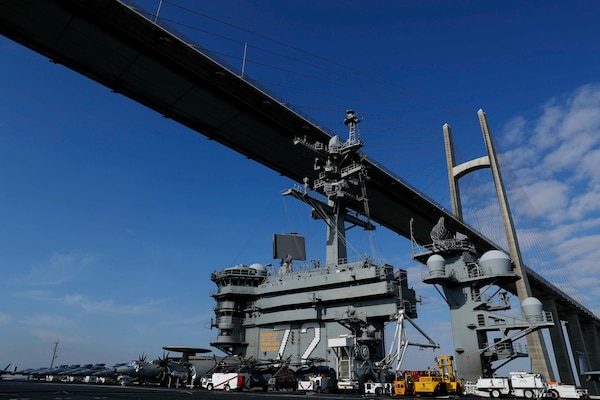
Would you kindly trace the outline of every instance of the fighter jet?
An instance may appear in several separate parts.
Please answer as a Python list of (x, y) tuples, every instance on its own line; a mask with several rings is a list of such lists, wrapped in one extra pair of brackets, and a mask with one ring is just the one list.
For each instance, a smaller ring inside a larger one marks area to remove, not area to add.
[(93, 364), (86, 368), (82, 368), (78, 370), (71, 373), (72, 376), (84, 376), (93, 374), (93, 373), (105, 368), (105, 364), (103, 363), (96, 363), (98, 364)]
[(10, 375), (17, 371), (17, 367), (15, 366), (13, 370), (14, 371), (9, 371), (9, 369), (11, 365), (11, 363), (10, 363), (2, 370), (0, 370), (0, 380), (2, 380), (4, 375)]
[(79, 365), (73, 368), (70, 368), (62, 371), (56, 374), (61, 380), (72, 382), (74, 381), (74, 376), (80, 371), (86, 370), (92, 367), (93, 364), (87, 364), (83, 365)]
[(32, 371), (28, 374), (31, 378), (38, 379), (44, 379), (50, 381), (52, 381), (57, 374), (64, 370), (77, 367), (79, 365), (71, 365), (63, 364), (65, 365), (60, 365), (56, 367), (49, 368), (49, 367), (44, 368), (40, 368), (36, 370)]
[(115, 371), (118, 376), (118, 380), (121, 385), (125, 385), (130, 383), (137, 382), (143, 384), (147, 382), (160, 382), (164, 378), (165, 368), (154, 362), (146, 362), (146, 355), (141, 355), (138, 360), (133, 360), (116, 368)]
[(116, 370), (119, 366), (120, 367), (127, 364), (125, 363), (119, 363), (111, 367), (105, 367), (95, 372), (90, 376), (85, 378), (90, 382), (94, 381), (101, 383), (107, 383), (115, 381), (118, 376)]
[(36, 369), (32, 368), (26, 368), (28, 369), (20, 370), (16, 370), (12, 373), (15, 375), (28, 375), (33, 371)]
[[(92, 373), (98, 372), (106, 367), (103, 362), (102, 364), (86, 364), (86, 365), (71, 371), (64, 371), (69, 373), (62, 373), (68, 376), (67, 380), (70, 382), (80, 381), (84, 381), (89, 384), (92, 380), (88, 378), (94, 374)], [(114, 369), (110, 370), (114, 373)]]

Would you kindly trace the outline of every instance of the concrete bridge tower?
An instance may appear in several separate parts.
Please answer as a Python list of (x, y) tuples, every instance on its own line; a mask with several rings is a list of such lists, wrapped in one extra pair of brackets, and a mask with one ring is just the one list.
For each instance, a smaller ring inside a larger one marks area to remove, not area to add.
[[(431, 235), (433, 242), (429, 251), (413, 257), (428, 265), (428, 272), (424, 277), (424, 282), (442, 286), (444, 298), (450, 307), (455, 350), (459, 372), (467, 379), (477, 379), (477, 374), (490, 375), (500, 366), (491, 364), (499, 360), (502, 365), (515, 358), (526, 356), (528, 351), (533, 371), (541, 373), (549, 380), (555, 379), (548, 352), (540, 329), (554, 326), (552, 315), (543, 311), (541, 302), (533, 297), (528, 280), (526, 267), (523, 262), (503, 182), (485, 113), (480, 109), (478, 114), (488, 155), (456, 166), (450, 127), (446, 124), (443, 128), (445, 141), (453, 215), (462, 220), (462, 209), (459, 192), (458, 179), (468, 173), (481, 168), (490, 168), (493, 176), (508, 244), (509, 257), (496, 250), (480, 255), (467, 242), (459, 240), (444, 228), (442, 219)], [(500, 295), (500, 303), (493, 303), (489, 294), (483, 293), (491, 287), (514, 282), (525, 320), (514, 320), (492, 312), (511, 308), (504, 292), (497, 291), (491, 295)], [(512, 343), (523, 336), (527, 337), (527, 350), (517, 349)], [(495, 330), (497, 337), (492, 337)]]
[[(600, 365), (600, 356), (597, 350), (600, 343), (599, 329), (596, 317), (584, 307), (578, 304), (576, 310), (561, 307), (561, 298), (571, 298), (555, 288), (556, 295), (545, 295), (539, 298), (556, 323), (550, 330), (550, 338), (555, 359), (558, 376), (554, 376), (546, 343), (539, 330), (526, 336), (532, 371), (543, 373), (548, 380), (559, 380), (565, 383), (586, 386), (592, 393), (597, 392), (600, 385), (596, 378), (584, 382), (579, 378), (589, 372), (588, 365), (593, 366)], [(480, 109), (478, 115), (488, 155), (456, 166), (451, 129), (447, 124), (443, 126), (453, 215), (462, 220), (462, 210), (458, 179), (468, 173), (481, 168), (490, 168), (493, 176), (511, 259), (514, 265), (514, 272), (521, 276), (521, 279), (515, 282), (516, 292), (521, 302), (533, 294), (529, 283), (527, 267), (523, 262), (498, 163), (486, 114)], [(575, 305), (575, 300), (569, 300)]]
[[(526, 266), (523, 262), (511, 213), (500, 169), (497, 160), (495, 148), (492, 140), (491, 133), (485, 112), (480, 109), (478, 115), (488, 155), (456, 166), (450, 128), (446, 123), (443, 127), (450, 185), (453, 213), (458, 218), (462, 219), (462, 210), (459, 198), (458, 179), (468, 173), (481, 168), (490, 168), (492, 173), (508, 245), (509, 254), (514, 266), (514, 271), (522, 278), (515, 282), (520, 303), (532, 295), (527, 275)], [(554, 374), (541, 330), (527, 335), (527, 341), (532, 371), (542, 373), (547, 379), (554, 380)]]

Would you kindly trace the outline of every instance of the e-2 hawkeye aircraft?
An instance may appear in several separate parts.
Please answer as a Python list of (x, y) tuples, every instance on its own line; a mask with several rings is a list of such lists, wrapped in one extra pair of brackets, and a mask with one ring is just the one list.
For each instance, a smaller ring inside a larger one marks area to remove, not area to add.
[(182, 352), (182, 357), (169, 357), (167, 352), (162, 358), (158, 358), (150, 361), (146, 361), (146, 356), (141, 355), (138, 360), (133, 360), (115, 369), (117, 376), (117, 380), (123, 385), (134, 383), (146, 384), (147, 383), (157, 383), (166, 387), (193, 386), (196, 380), (198, 379), (211, 369), (218, 362), (217, 357), (197, 356), (198, 353), (207, 353), (212, 350), (202, 348), (182, 346), (165, 346), (162, 350), (167, 351)]

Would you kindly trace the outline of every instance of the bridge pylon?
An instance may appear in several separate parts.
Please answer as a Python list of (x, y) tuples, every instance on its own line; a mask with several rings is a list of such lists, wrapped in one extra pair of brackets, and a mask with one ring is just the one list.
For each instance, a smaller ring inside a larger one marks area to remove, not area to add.
[[(461, 164), (456, 166), (451, 129), (447, 123), (443, 127), (452, 207), (453, 215), (458, 219), (462, 220), (462, 208), (458, 183), (459, 178), (473, 171), (484, 168), (490, 168), (492, 173), (503, 223), (507, 240), (509, 253), (514, 274), (521, 278), (515, 280), (516, 291), (522, 308), (532, 299), (532, 291), (528, 281), (527, 268), (523, 261), (501, 173), (497, 160), (496, 153), (486, 115), (483, 110), (479, 110), (478, 115), (488, 155)], [(542, 373), (547, 379), (554, 380), (555, 376), (541, 329), (534, 329), (525, 334), (532, 371)]]

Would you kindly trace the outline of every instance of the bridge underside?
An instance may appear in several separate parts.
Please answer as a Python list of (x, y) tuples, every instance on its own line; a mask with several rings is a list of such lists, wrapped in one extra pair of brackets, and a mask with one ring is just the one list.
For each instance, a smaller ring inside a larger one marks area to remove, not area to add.
[[(190, 128), (300, 183), (307, 176), (312, 182), (316, 179), (312, 156), (293, 144), (294, 137), (306, 137), (309, 142), (328, 143), (331, 136), (305, 118), (284, 105), (272, 96), (231, 72), (227, 67), (204, 54), (201, 49), (184, 42), (130, 8), (117, 1), (95, 0), (57, 0), (43, 1), (22, 0), (0, 3), (0, 33), (46, 57), (55, 63), (61, 64)], [(446, 217), (448, 228), (466, 234), (482, 252), (494, 248), (486, 239), (397, 178), (367, 160), (370, 180), (367, 184), (371, 216), (374, 221), (406, 237), (410, 237), (410, 220), (414, 219), (414, 237), (421, 244), (430, 243), (430, 230), (442, 216)], [(355, 204), (354, 209), (362, 211), (362, 204)]]
[[(65, 66), (208, 137), (301, 184), (306, 176), (312, 182), (316, 179), (312, 157), (293, 144), (294, 137), (305, 137), (310, 142), (329, 143), (330, 135), (259, 88), (231, 72), (225, 65), (207, 56), (201, 48), (185, 42), (131, 8), (117, 1), (95, 0), (20, 0), (0, 2), (0, 33), (57, 63)], [(447, 229), (465, 234), (481, 253), (498, 247), (383, 168), (367, 160), (369, 179), (367, 185), (371, 220), (407, 238), (411, 238), (410, 225), (413, 219), (414, 239), (420, 244), (429, 244), (431, 228), (444, 216)], [(598, 325), (598, 320), (591, 312), (555, 287), (530, 269), (528, 275), (535, 297), (553, 299), (558, 313), (566, 316), (579, 315)], [(350, 205), (357, 211), (362, 211), (362, 204)], [(505, 288), (515, 294), (514, 285)]]

